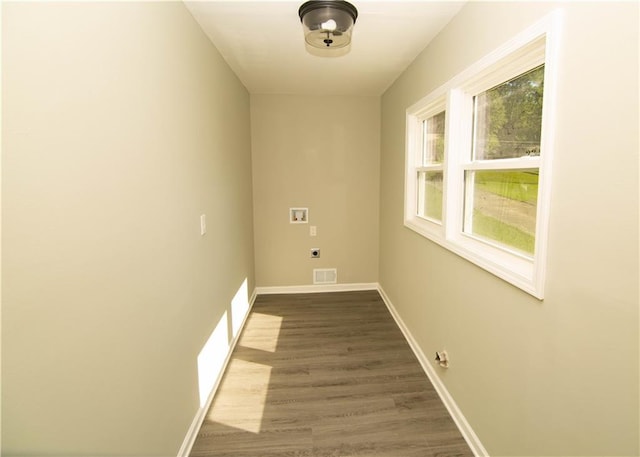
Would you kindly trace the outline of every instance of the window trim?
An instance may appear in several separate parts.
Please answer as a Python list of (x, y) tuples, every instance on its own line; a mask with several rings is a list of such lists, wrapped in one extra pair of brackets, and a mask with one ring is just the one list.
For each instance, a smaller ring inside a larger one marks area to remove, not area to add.
[[(408, 221), (405, 216), (405, 223), (418, 232), (429, 238), (429, 235), (436, 237), (444, 236), (444, 228), (443, 224), (446, 219), (446, 209), (444, 197), (442, 207), (442, 222), (417, 215), (418, 199), (418, 185), (417, 174), (421, 171), (438, 170), (443, 169), (443, 182), (446, 182), (446, 159), (436, 167), (423, 165), (421, 161), (423, 121), (445, 110), (445, 137), (448, 119), (445, 93), (436, 95), (424, 99), (418, 110), (414, 112), (411, 118), (407, 117), (407, 137), (406, 160), (409, 166), (405, 167), (406, 174), (405, 179), (405, 215), (414, 214)], [(445, 149), (444, 156), (447, 157), (447, 146), (445, 140)]]
[[(550, 203), (551, 169), (555, 132), (556, 79), (558, 59), (558, 40), (561, 17), (558, 9), (519, 34), (408, 108), (406, 112), (405, 197), (404, 225), (410, 229), (448, 249), (541, 300), (544, 296)], [(464, 207), (464, 175), (466, 170), (513, 169), (536, 167), (539, 171), (534, 255), (530, 257), (503, 247), (497, 247), (489, 241), (479, 239), (463, 231)], [(544, 94), (541, 131), (541, 156), (510, 159), (471, 160), (471, 132), (473, 96), (504, 82), (544, 63)], [(421, 148), (420, 131), (422, 120), (445, 109), (445, 148), (443, 168), (443, 199), (442, 224), (417, 215), (417, 173), (419, 169), (416, 155)]]

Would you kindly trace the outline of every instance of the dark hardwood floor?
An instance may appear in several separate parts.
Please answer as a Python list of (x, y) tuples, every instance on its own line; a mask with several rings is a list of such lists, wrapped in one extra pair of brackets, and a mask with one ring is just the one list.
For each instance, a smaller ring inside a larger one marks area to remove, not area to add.
[(273, 456), (326, 457), (384, 456), (395, 457), (473, 456), (471, 452), (376, 290), (320, 294), (266, 295), (257, 298), (213, 402), (192, 449), (191, 456), (230, 456), (265, 457)]

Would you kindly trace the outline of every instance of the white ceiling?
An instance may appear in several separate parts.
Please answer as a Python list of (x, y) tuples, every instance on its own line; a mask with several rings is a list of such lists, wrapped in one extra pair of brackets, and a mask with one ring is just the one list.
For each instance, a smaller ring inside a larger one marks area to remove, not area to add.
[(259, 1), (189, 1), (185, 0), (186, 6), (248, 90), (252, 93), (327, 95), (381, 95), (460, 9), (465, 1), (428, 1), (404, 0), (388, 1), (360, 0), (352, 1), (359, 13), (353, 32), (351, 51), (345, 56), (328, 58), (314, 56), (306, 52), (302, 28), (297, 11), (303, 0)]

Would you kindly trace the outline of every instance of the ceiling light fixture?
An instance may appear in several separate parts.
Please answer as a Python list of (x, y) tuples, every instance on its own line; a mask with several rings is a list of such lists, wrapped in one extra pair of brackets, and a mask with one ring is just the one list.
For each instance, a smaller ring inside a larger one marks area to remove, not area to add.
[[(335, 0), (310, 0), (301, 5), (298, 13), (303, 26), (307, 50), (314, 55), (333, 56), (346, 54), (349, 50), (353, 27), (358, 15), (357, 9), (347, 1)], [(338, 53), (333, 50), (340, 50)]]

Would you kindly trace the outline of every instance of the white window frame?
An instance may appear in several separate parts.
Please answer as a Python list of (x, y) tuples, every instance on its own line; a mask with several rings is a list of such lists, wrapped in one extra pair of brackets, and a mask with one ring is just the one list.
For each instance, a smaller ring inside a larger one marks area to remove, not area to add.
[[(423, 171), (443, 170), (443, 177), (446, 173), (446, 164), (425, 166), (422, 161), (423, 153), (423, 122), (429, 118), (445, 110), (445, 138), (447, 126), (446, 99), (444, 95), (436, 94), (436, 96), (426, 98), (411, 118), (407, 118), (407, 146), (407, 162), (411, 164), (406, 168), (406, 195), (411, 197), (405, 199), (405, 214), (413, 214), (409, 220), (405, 219), (405, 224), (426, 236), (442, 237), (444, 233), (443, 223), (446, 209), (444, 198), (442, 208), (442, 221), (438, 221), (418, 215), (418, 203), (420, 199), (418, 193), (418, 174)], [(445, 140), (445, 158), (447, 155)], [(447, 182), (445, 177), (442, 182)]]
[[(544, 287), (550, 202), (551, 170), (554, 141), (557, 58), (560, 12), (556, 11), (516, 36), (407, 109), (406, 118), (405, 226), (496, 275), (539, 299), (544, 299)], [(544, 92), (542, 113), (541, 146), (540, 156), (490, 160), (471, 160), (473, 103), (473, 96), (544, 64)], [(535, 251), (531, 257), (464, 232), (465, 171), (521, 169), (535, 168), (539, 170), (535, 242)], [(445, 153), (443, 169), (443, 216), (442, 223), (418, 216), (418, 172), (423, 168), (419, 160), (422, 144), (422, 120), (445, 110)]]

